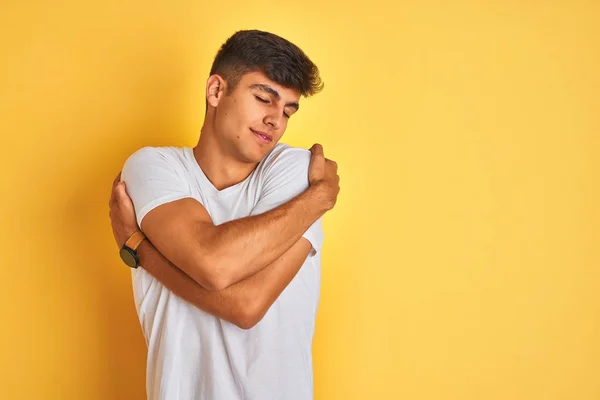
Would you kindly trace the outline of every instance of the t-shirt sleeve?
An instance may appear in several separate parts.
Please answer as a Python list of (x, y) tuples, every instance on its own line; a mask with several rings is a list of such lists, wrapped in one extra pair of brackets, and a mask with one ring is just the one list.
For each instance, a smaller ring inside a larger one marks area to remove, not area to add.
[(144, 147), (132, 154), (126, 161), (122, 169), (121, 180), (125, 182), (127, 191), (133, 202), (136, 215), (137, 222), (140, 227), (143, 219), (149, 211), (163, 204), (188, 197), (192, 197), (188, 183), (172, 158), (167, 155), (162, 148)]
[[(308, 171), (310, 163), (311, 153), (307, 150), (296, 148), (287, 148), (266, 165), (264, 172), (264, 178), (258, 202), (252, 211), (250, 215), (258, 215), (273, 209), (285, 203), (305, 191), (309, 186)], [(309, 256), (314, 256), (321, 250), (324, 239), (324, 234), (322, 226), (322, 218), (320, 218), (301, 236), (308, 240), (312, 246)]]

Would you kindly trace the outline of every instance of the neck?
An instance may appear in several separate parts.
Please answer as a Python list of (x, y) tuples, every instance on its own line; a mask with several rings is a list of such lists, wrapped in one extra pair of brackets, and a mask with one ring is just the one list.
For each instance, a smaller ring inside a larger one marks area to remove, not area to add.
[(257, 164), (247, 163), (235, 158), (235, 155), (218, 141), (214, 131), (209, 125), (205, 124), (202, 128), (199, 140), (197, 145), (193, 150), (195, 158), (201, 169), (209, 180), (217, 190), (222, 190), (241, 182), (248, 177), (255, 168)]

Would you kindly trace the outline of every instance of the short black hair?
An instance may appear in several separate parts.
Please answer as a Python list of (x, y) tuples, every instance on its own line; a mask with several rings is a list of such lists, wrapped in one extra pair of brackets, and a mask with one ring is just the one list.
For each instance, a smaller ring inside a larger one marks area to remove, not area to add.
[(275, 34), (258, 30), (240, 30), (233, 34), (221, 47), (216, 55), (210, 72), (210, 76), (217, 74), (227, 81), (228, 85), (227, 95), (231, 93), (235, 88), (244, 74), (259, 71), (266, 75), (269, 79), (285, 87), (295, 89), (300, 92), (302, 96), (308, 97), (318, 93), (323, 89), (324, 85), (320, 77), (318, 68), (299, 47), (287, 40)]

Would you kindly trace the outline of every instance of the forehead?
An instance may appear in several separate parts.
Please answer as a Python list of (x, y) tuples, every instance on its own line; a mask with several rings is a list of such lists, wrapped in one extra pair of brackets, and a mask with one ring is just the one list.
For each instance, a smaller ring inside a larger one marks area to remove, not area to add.
[(270, 87), (278, 92), (282, 100), (286, 102), (293, 101), (298, 101), (301, 95), (300, 92), (295, 89), (285, 87), (273, 81), (261, 72), (250, 72), (242, 76), (239, 86), (245, 90), (247, 90), (253, 85), (265, 85)]

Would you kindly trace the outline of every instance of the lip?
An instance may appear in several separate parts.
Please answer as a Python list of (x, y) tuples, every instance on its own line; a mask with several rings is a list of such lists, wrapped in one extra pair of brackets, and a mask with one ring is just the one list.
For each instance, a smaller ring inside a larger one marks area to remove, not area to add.
[[(273, 139), (272, 136), (266, 133), (261, 131), (257, 131), (250, 128), (250, 129), (259, 140), (264, 143), (267, 144), (271, 143)], [(266, 139), (261, 136), (264, 136), (268, 139)]]

